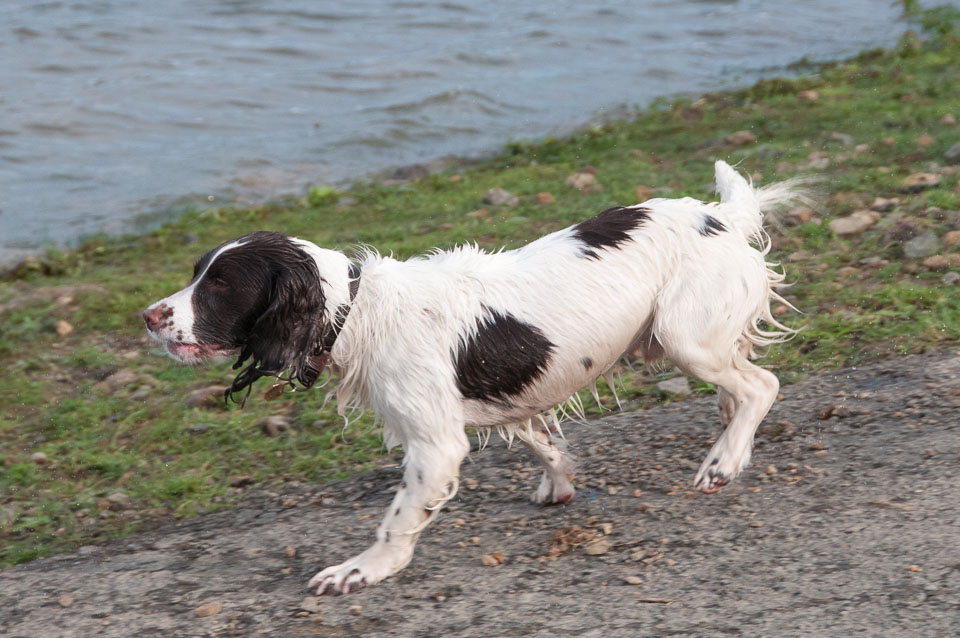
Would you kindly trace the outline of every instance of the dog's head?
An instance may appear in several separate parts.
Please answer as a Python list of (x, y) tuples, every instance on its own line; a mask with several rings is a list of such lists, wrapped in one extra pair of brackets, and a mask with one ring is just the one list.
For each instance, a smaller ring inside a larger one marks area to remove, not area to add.
[[(275, 232), (256, 232), (225, 243), (202, 256), (195, 264), (193, 278), (185, 288), (150, 306), (143, 314), (149, 335), (162, 343), (173, 358), (186, 363), (196, 363), (214, 356), (239, 356), (233, 368), (239, 368), (249, 360), (250, 364), (238, 374), (227, 394), (242, 391), (262, 376), (278, 376), (288, 371), (288, 380), (310, 388), (324, 366), (324, 350), (334, 329), (332, 316), (337, 310), (326, 307), (325, 280), (319, 272), (318, 260), (307, 249), (308, 243)], [(342, 279), (348, 278), (346, 258), (335, 252), (344, 261)]]

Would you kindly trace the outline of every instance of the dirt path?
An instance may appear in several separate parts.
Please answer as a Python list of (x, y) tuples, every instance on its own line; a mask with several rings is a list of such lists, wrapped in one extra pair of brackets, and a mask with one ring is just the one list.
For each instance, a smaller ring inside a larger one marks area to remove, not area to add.
[[(376, 470), (321, 489), (303, 485), (255, 499), (244, 507), (63, 556), (44, 559), (0, 572), (0, 635), (36, 638), (67, 636), (565, 636), (744, 635), (795, 636), (960, 636), (960, 513), (955, 474), (960, 467), (960, 355), (908, 357), (825, 375), (786, 388), (757, 438), (753, 464), (736, 484), (713, 496), (696, 495), (687, 486), (718, 428), (713, 399), (694, 399), (644, 413), (615, 414), (583, 426), (569, 425), (565, 431), (578, 460), (578, 496), (566, 506), (539, 509), (526, 501), (540, 478), (529, 455), (496, 442), (464, 466), (462, 494), (421, 541), (411, 567), (379, 586), (341, 598), (313, 598), (304, 584), (319, 568), (364, 549), (400, 475), (395, 467)], [(206, 603), (220, 603), (222, 611), (200, 619), (195, 610)], [(503, 554), (503, 565), (482, 567), (484, 553)], [(592, 535), (603, 539), (588, 547), (569, 544)]]

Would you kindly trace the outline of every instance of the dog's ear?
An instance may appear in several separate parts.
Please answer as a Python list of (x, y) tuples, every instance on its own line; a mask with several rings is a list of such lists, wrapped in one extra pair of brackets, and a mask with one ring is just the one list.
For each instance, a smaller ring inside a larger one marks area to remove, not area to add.
[(239, 373), (226, 393), (227, 398), (235, 399), (232, 395), (246, 389), (247, 393), (239, 403), (244, 403), (249, 394), (251, 384), (262, 377), (270, 376), (277, 377), (287, 371), (286, 381), (291, 385), (299, 384), (303, 388), (310, 388), (317, 379), (324, 366), (322, 345), (330, 328), (325, 306), (325, 299), (316, 267), (312, 260), (302, 260), (285, 264), (273, 277), (267, 307), (256, 320), (244, 343), (234, 369), (240, 368), (249, 358), (250, 364)]

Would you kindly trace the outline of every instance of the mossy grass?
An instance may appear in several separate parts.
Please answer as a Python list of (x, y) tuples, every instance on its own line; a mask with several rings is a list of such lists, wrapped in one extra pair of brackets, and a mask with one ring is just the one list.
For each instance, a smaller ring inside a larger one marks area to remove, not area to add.
[[(191, 390), (230, 379), (228, 364), (180, 368), (145, 341), (139, 311), (188, 281), (191, 262), (206, 248), (255, 229), (275, 229), (348, 252), (365, 243), (400, 257), (468, 241), (488, 248), (515, 247), (613, 205), (637, 202), (637, 186), (651, 188), (655, 196), (712, 198), (713, 159), (725, 159), (764, 183), (803, 174), (821, 175), (820, 202), (808, 217), (798, 213), (771, 221), (772, 260), (783, 262), (791, 286), (785, 294), (804, 314), (787, 313), (780, 319), (802, 330), (794, 340), (771, 348), (764, 360), (786, 383), (818, 370), (854, 365), (867, 359), (956, 347), (960, 332), (960, 289), (943, 283), (944, 269), (958, 270), (960, 248), (944, 235), (960, 227), (958, 172), (943, 159), (960, 135), (960, 71), (960, 43), (955, 9), (920, 10), (908, 1), (906, 10), (924, 30), (908, 33), (890, 48), (872, 50), (840, 63), (802, 66), (801, 77), (765, 80), (748, 89), (657, 102), (628, 119), (582, 130), (564, 138), (512, 143), (498, 157), (398, 186), (363, 180), (342, 192), (325, 187), (311, 189), (309, 197), (240, 209), (199, 209), (142, 237), (95, 237), (73, 250), (54, 250), (23, 265), (0, 284), (0, 375), (0, 566), (139, 530), (157, 520), (193, 515), (236, 502), (247, 484), (331, 480), (368, 466), (385, 453), (369, 416), (346, 428), (322, 388), (267, 403), (258, 389), (245, 409), (191, 408), (184, 401)], [(632, 408), (672, 399), (655, 389), (664, 370), (644, 371), (625, 370), (619, 395)], [(831, 220), (871, 207), (875, 197), (896, 198), (865, 232), (841, 238), (830, 229)], [(939, 259), (904, 256), (905, 240), (933, 232)], [(511, 208), (484, 206), (482, 196), (494, 186), (518, 195), (521, 204)], [(269, 414), (285, 414), (292, 427), (274, 438), (262, 435), (257, 421)], [(592, 165), (600, 187), (579, 191), (565, 184), (565, 177)], [(917, 172), (933, 172), (939, 181), (935, 188), (910, 192), (904, 179)], [(727, 136), (749, 130), (757, 140), (734, 146)], [(118, 370), (132, 371), (131, 381), (117, 388), (110, 379)], [(64, 286), (56, 296), (35, 294), (52, 286)], [(712, 393), (710, 385), (694, 383), (695, 393)], [(540, 203), (537, 193), (550, 192), (553, 203)], [(601, 392), (612, 405), (611, 390), (601, 383)], [(130, 501), (107, 499), (121, 491)]]

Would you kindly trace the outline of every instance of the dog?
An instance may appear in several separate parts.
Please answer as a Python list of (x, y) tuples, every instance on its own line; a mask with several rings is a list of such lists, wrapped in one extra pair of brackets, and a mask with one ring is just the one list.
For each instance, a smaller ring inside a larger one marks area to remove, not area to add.
[(573, 466), (552, 435), (558, 424), (556, 409), (629, 354), (651, 361), (667, 358), (686, 374), (716, 385), (720, 418), (726, 427), (695, 475), (694, 486), (711, 494), (735, 478), (750, 460), (754, 432), (778, 396), (778, 377), (752, 363), (756, 347), (787, 339), (795, 332), (774, 319), (769, 308), (785, 276), (765, 261), (770, 244), (762, 225), (763, 213), (798, 198), (796, 183), (786, 182), (756, 189), (724, 161), (715, 163), (719, 203), (691, 199), (652, 199), (634, 206), (617, 207), (516, 249), (489, 253), (469, 244), (400, 261), (365, 248), (358, 260), (276, 232), (253, 232), (208, 251), (196, 264), (188, 287), (150, 306), (142, 315), (149, 332), (178, 361), (192, 364), (214, 356), (235, 356), (238, 373), (226, 395), (245, 402), (252, 384), (263, 376), (277, 380), (268, 394), (310, 388), (328, 366), (339, 378), (336, 391), (341, 412), (346, 405), (372, 410), (382, 423), (385, 446), (404, 448), (403, 479), (370, 548), (343, 563), (320, 571), (310, 582), (319, 595), (349, 593), (392, 576), (410, 562), (419, 535), (457, 491), (460, 464), (471, 450), (465, 428), (497, 426), (524, 442), (545, 468), (532, 501), (542, 504), (564, 503), (574, 497)]

